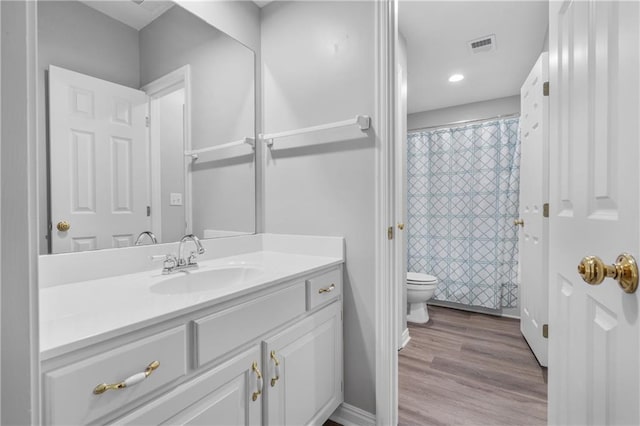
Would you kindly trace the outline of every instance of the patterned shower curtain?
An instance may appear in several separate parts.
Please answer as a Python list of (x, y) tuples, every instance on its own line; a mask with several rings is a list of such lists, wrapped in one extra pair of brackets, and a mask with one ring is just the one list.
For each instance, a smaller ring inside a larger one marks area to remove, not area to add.
[(517, 306), (517, 272), (518, 228), (512, 224), (518, 213), (520, 145), (518, 118), (492, 120), (461, 127), (420, 131), (408, 134), (408, 261), (409, 271), (428, 273), (437, 277), (440, 283), (435, 294), (434, 299), (494, 309)]

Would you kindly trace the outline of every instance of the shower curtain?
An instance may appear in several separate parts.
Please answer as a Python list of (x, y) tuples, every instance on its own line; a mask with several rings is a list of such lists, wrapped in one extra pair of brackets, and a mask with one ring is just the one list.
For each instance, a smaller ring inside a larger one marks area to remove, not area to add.
[(460, 127), (418, 131), (408, 134), (408, 271), (428, 273), (440, 279), (434, 299), (493, 309), (517, 306), (517, 272), (518, 228), (512, 224), (518, 213), (520, 144), (518, 118), (492, 120)]

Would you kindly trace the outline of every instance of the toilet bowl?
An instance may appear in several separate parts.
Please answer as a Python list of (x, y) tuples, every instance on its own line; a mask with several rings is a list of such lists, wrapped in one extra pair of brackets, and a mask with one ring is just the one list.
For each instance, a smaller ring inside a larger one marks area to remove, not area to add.
[(429, 321), (429, 317), (426, 302), (434, 295), (438, 282), (437, 278), (433, 276), (421, 273), (412, 272), (408, 272), (406, 284), (407, 292), (408, 313), (407, 318), (408, 322), (424, 324)]

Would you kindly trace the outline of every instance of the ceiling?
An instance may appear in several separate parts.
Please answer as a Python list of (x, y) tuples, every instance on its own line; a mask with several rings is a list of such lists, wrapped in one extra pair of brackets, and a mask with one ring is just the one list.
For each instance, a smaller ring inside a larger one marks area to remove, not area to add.
[(95, 9), (139, 31), (170, 8), (176, 4), (172, 1), (158, 0), (133, 0), (129, 1), (89, 0), (78, 0), (86, 5)]
[[(399, 29), (407, 41), (408, 69), (408, 113), (414, 113), (519, 94), (520, 88), (543, 48), (548, 26), (548, 1), (419, 1), (399, 0)], [(496, 36), (496, 51), (482, 53), (472, 53), (467, 42), (492, 34)], [(465, 79), (457, 83), (448, 83), (448, 77), (455, 73), (463, 74)]]

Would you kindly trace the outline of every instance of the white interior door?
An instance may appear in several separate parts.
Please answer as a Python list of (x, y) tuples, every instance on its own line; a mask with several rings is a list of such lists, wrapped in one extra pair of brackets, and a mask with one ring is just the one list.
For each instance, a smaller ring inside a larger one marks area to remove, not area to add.
[(610, 425), (640, 425), (638, 300), (640, 293), (627, 294), (610, 278), (595, 287), (585, 283), (577, 272), (577, 266), (583, 256), (595, 254), (611, 265), (623, 251), (639, 258), (639, 115), (639, 54), (640, 2), (590, 1), (550, 2), (550, 200), (551, 204), (550, 227), (549, 420), (551, 424)]
[(543, 95), (543, 85), (548, 79), (548, 53), (544, 52), (539, 58), (521, 88), (521, 112), (520, 123), (521, 145), (520, 180), (520, 195), (519, 199), (520, 219), (524, 222), (520, 229), (520, 248), (519, 252), (520, 278), (520, 305), (521, 331), (541, 365), (547, 366), (547, 339), (543, 337), (543, 326), (548, 323), (548, 221), (543, 216), (543, 205), (548, 201), (548, 97)]
[[(131, 246), (138, 233), (151, 229), (147, 208), (149, 204), (149, 164), (145, 122), (147, 98), (144, 92), (50, 65), (49, 71), (50, 181), (51, 191), (52, 253), (72, 252), (104, 248)], [(71, 227), (66, 231), (57, 230), (57, 223), (67, 221)]]

